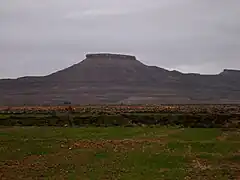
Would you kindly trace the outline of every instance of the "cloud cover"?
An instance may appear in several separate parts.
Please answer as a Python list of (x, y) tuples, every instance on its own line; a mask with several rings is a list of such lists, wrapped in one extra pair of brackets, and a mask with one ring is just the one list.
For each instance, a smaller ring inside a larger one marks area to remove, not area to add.
[(28, 75), (45, 75), (66, 67), (83, 60), (86, 53), (95, 52), (102, 52), (123, 53), (136, 55), (139, 60), (146, 64), (159, 66), (170, 69), (176, 69), (185, 72), (214, 73), (218, 73), (225, 68), (229, 68), (240, 69), (240, 22), (237, 17), (240, 17), (240, 0), (135, 0), (38, 0), (34, 1), (28, 0), (0, 0), (0, 78), (16, 77)]

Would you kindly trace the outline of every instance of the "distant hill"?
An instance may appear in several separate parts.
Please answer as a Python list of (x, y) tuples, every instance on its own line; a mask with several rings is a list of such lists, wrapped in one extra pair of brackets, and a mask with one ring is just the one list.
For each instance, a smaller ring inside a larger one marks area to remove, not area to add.
[(236, 70), (229, 70), (225, 69), (222, 73), (214, 75), (186, 74), (176, 71), (169, 71), (165, 69), (154, 66), (148, 66), (137, 60), (134, 56), (115, 54), (88, 54), (84, 60), (79, 63), (67, 68), (49, 75), (40, 77), (23, 77), (16, 79), (6, 79), (0, 80), (0, 105), (21, 105), (25, 104), (29, 105), (44, 104), (62, 104), (65, 102), (70, 102), (73, 104), (90, 104), (123, 103), (128, 103), (171, 104), (181, 104), (218, 103), (240, 103), (240, 71)]

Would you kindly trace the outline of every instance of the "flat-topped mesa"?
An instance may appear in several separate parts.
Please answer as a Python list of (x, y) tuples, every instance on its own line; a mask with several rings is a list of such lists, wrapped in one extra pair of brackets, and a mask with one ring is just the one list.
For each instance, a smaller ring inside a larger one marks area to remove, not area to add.
[(223, 72), (220, 73), (220, 75), (234, 75), (232, 76), (238, 75), (239, 77), (240, 73), (240, 70), (230, 69), (224, 69)]
[(99, 58), (103, 59), (121, 59), (132, 60), (136, 60), (136, 57), (134, 56), (129, 55), (117, 54), (103, 53), (99, 53), (97, 54), (88, 54), (87, 53), (86, 58), (96, 59), (94, 58), (99, 59)]

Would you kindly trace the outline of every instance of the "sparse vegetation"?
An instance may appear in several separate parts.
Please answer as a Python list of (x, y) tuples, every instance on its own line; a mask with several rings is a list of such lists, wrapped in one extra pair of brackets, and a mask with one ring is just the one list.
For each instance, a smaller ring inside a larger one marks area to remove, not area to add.
[(0, 175), (1, 179), (71, 179), (174, 179), (235, 179), (240, 178), (240, 162), (239, 158), (240, 140), (240, 132), (237, 130), (229, 132), (227, 131), (223, 132), (219, 129), (200, 129), (158, 128), (141, 127), (129, 128), (117, 127), (99, 128), (95, 127), (87, 128), (28, 127), (6, 127), (0, 129)]
[[(239, 125), (238, 106), (191, 106), (96, 106), (72, 107), (72, 120), (69, 120), (69, 109), (65, 107), (36, 107), (14, 108), (2, 108), (0, 115), (0, 179), (100, 179), (169, 179), (200, 179), (212, 180), (227, 179), (240, 179), (240, 136)], [(76, 126), (71, 128), (63, 127), (72, 123)], [(48, 127), (50, 126), (63, 126), (61, 127)]]
[(73, 124), (77, 126), (127, 126), (158, 125), (178, 126), (182, 127), (215, 128), (240, 128), (240, 113), (239, 115), (240, 106), (222, 105), (209, 106), (188, 105), (174, 106), (76, 106), (71, 107), (70, 111), (68, 107), (63, 106), (57, 107), (46, 107), (2, 108), (0, 111), (0, 125), (9, 126), (60, 126), (71, 125)]

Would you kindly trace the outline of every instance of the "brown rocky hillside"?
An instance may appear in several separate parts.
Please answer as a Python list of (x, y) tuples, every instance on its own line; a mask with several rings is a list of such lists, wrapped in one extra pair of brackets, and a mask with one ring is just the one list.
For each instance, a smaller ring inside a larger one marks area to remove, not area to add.
[(214, 75), (184, 74), (177, 71), (170, 71), (158, 67), (146, 65), (137, 60), (134, 56), (113, 54), (88, 54), (84, 60), (79, 63), (65, 69), (43, 77), (24, 77), (16, 79), (8, 79), (0, 80), (0, 105), (21, 105), (26, 104), (30, 105), (41, 104), (62, 104), (65, 102), (70, 102), (74, 104), (91, 104), (114, 103), (152, 103), (156, 104), (167, 103), (172, 103), (176, 104), (183, 103), (240, 103), (240, 71), (236, 70), (224, 70), (222, 73)]

